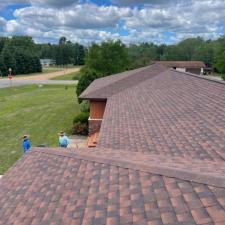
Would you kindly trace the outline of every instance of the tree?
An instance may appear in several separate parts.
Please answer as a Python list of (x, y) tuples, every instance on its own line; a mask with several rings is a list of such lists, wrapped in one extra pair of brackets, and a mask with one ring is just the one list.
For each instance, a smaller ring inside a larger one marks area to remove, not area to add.
[(99, 77), (105, 76), (118, 73), (124, 71), (129, 68), (130, 64), (128, 54), (127, 47), (120, 41), (106, 41), (108, 42), (104, 42), (100, 45), (93, 43), (91, 47), (88, 50), (86, 58), (86, 62), (85, 67), (82, 68), (81, 73), (81, 77), (78, 83), (77, 90), (77, 92), (76, 90), (78, 96), (89, 86), (92, 81)]
[(65, 45), (67, 40), (66, 37), (61, 37), (59, 40), (59, 45)]
[(209, 41), (207, 41), (202, 44), (202, 45), (197, 48), (192, 57), (192, 60), (197, 60), (205, 62), (205, 64), (209, 67), (211, 67), (213, 65), (213, 61), (214, 53), (212, 43)]
[(8, 68), (12, 68), (13, 75), (31, 73), (43, 71), (41, 66), (39, 56), (38, 58), (39, 53), (37, 45), (34, 42), (31, 37), (25, 36), (16, 36), (11, 38), (5, 39), (0, 38), (0, 41), (2, 48), (0, 55), (0, 69), (5, 76), (8, 74)]
[(217, 58), (217, 61), (215, 65), (217, 69), (220, 73), (225, 74), (225, 50), (224, 52), (220, 54)]
[(8, 38), (4, 37), (0, 37), (0, 54), (2, 50), (3, 50), (4, 46), (8, 40)]
[(4, 54), (0, 54), (0, 75), (2, 76), (6, 76), (7, 74), (7, 68), (4, 62), (3, 55)]
[(129, 68), (130, 63), (129, 61), (128, 52), (126, 46), (120, 41), (106, 41), (108, 42), (104, 42), (100, 45), (94, 44), (89, 48), (88, 53), (86, 59), (86, 66), (103, 74), (106, 76), (111, 74), (118, 73), (125, 70)]
[(95, 79), (101, 77), (102, 75), (101, 73), (95, 70), (88, 67), (83, 67), (81, 70), (81, 74), (82, 74), (81, 78), (79, 80), (76, 91), (78, 97)]
[(14, 74), (15, 72), (15, 75), (17, 70), (16, 65), (16, 61), (13, 54), (10, 52), (8, 46), (4, 46), (4, 47), (1, 53), (2, 62), (4, 66), (3, 66), (1, 70), (4, 75), (6, 76), (8, 75), (8, 71), (10, 67), (11, 68)]

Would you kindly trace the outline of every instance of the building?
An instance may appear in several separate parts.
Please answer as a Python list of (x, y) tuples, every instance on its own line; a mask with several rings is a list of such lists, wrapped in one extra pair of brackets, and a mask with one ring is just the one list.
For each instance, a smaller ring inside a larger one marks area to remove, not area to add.
[(51, 59), (40, 59), (40, 61), (41, 65), (47, 67), (51, 65), (55, 65), (55, 60)]
[(157, 62), (169, 68), (172, 68), (177, 70), (177, 71), (193, 73), (194, 74), (201, 75), (199, 74), (203, 75), (204, 71), (204, 68), (206, 68), (206, 65), (201, 61), (159, 61)]
[[(45, 148), (35, 148), (21, 158), (0, 180), (0, 225), (16, 224), (31, 225), (37, 224), (94, 225), (200, 225), (225, 225), (225, 89), (225, 83), (210, 80), (191, 74), (169, 69), (159, 64), (151, 66), (95, 80), (79, 97), (91, 100), (91, 113), (90, 120), (92, 133), (99, 132), (99, 138), (95, 148), (77, 149), (68, 150)], [(96, 126), (91, 124), (95, 119), (99, 120)]]

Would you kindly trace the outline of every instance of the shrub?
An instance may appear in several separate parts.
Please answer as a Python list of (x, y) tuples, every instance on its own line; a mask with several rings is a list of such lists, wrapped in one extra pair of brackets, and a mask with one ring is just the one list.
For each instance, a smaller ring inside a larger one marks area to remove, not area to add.
[(83, 123), (79, 122), (78, 122), (74, 124), (73, 127), (73, 134), (80, 135), (88, 135), (88, 124)]
[(88, 124), (89, 113), (85, 112), (82, 112), (76, 116), (73, 120), (73, 124), (80, 122), (81, 123), (87, 123)]
[(222, 79), (225, 80), (225, 74), (222, 74)]
[(75, 80), (79, 80), (81, 76), (81, 73), (76, 73), (73, 77), (72, 79)]
[(85, 67), (83, 67), (80, 72), (81, 72), (81, 76), (78, 83), (76, 91), (78, 97), (95, 79), (101, 77), (101, 73), (98, 72), (92, 69)]
[(82, 135), (87, 135), (88, 133), (88, 123), (89, 113), (85, 112), (82, 112), (76, 116), (73, 121), (73, 134)]
[(80, 108), (81, 112), (89, 112), (90, 108), (90, 104), (89, 101), (85, 100), (81, 102), (83, 103), (80, 104)]

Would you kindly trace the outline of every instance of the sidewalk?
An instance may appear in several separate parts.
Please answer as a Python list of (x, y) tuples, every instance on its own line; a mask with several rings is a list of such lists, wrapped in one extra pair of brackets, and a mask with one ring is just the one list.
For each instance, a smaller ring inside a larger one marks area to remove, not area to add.
[(69, 136), (70, 144), (69, 143), (68, 148), (83, 148), (87, 147), (86, 141), (87, 143), (87, 138), (86, 136), (76, 135), (71, 135), (73, 136)]

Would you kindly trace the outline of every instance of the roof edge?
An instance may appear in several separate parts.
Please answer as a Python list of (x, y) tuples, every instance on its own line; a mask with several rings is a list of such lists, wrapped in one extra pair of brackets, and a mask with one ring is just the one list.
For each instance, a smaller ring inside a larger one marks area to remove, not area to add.
[[(134, 75), (154, 65), (155, 64), (152, 64), (142, 67), (134, 69), (124, 71), (119, 73), (113, 74), (106, 76), (98, 78), (97, 78), (93, 81), (92, 82), (80, 95), (78, 98), (78, 99), (83, 100), (96, 99), (96, 98), (88, 97), (84, 97), (88, 94), (85, 94), (85, 91), (95, 82), (97, 82), (102, 79), (106, 79), (107, 77), (111, 77), (117, 75), (122, 75), (128, 72), (132, 72), (133, 73), (129, 75), (131, 76)], [(121, 82), (120, 81), (125, 79), (128, 77), (120, 77), (122, 78), (111, 83), (98, 88), (90, 93), (92, 93), (92, 94), (96, 92), (97, 91), (101, 90), (102, 88), (106, 88), (111, 85), (117, 82)], [(103, 99), (107, 100), (107, 98), (97, 98), (98, 99)], [(83, 97), (81, 96), (84, 95)], [(161, 66), (163, 66), (162, 64)]]
[(225, 85), (225, 81), (221, 80), (223, 81), (213, 79), (208, 77), (206, 77), (203, 75), (197, 75), (192, 73), (179, 71), (174, 69), (169, 69), (172, 71), (179, 73), (184, 74), (195, 77), (197, 78), (206, 80), (218, 83)]

